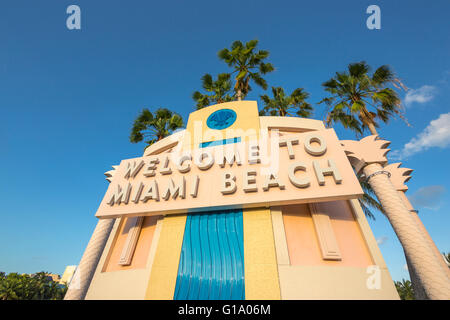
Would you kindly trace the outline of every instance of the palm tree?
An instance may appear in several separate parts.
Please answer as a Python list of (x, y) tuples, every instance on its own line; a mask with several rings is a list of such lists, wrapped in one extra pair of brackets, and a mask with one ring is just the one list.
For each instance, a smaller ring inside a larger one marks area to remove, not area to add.
[(370, 67), (366, 62), (362, 62), (352, 63), (348, 65), (348, 71), (344, 72), (337, 72), (335, 76), (321, 85), (332, 95), (323, 99), (319, 103), (325, 103), (328, 107), (327, 117), (325, 121), (328, 126), (337, 122), (361, 135), (367, 128), (373, 135), (377, 134), (377, 129), (380, 121), (387, 123), (391, 117), (397, 115), (401, 118), (406, 121), (402, 113), (402, 109), (401, 100), (396, 91), (390, 87), (407, 89), (395, 75), (388, 65), (384, 65), (375, 70), (373, 74), (369, 75)]
[(158, 108), (153, 115), (146, 107), (135, 120), (131, 131), (130, 140), (133, 143), (137, 143), (145, 139), (145, 141), (149, 146), (169, 135), (176, 129), (183, 127), (183, 121), (181, 116), (165, 108)]
[(399, 295), (402, 301), (403, 300), (414, 300), (414, 291), (412, 286), (411, 281), (403, 279), (401, 280), (403, 281), (395, 281), (395, 286)]
[(231, 46), (231, 50), (224, 48), (218, 52), (218, 57), (225, 62), (228, 66), (234, 68), (231, 74), (235, 74), (235, 84), (234, 89), (238, 101), (242, 100), (251, 91), (250, 82), (251, 81), (265, 90), (267, 89), (267, 85), (266, 80), (261, 76), (273, 71), (275, 70), (271, 63), (265, 63), (264, 60), (268, 58), (269, 52), (265, 50), (260, 50), (256, 52), (256, 47), (258, 43), (258, 40), (250, 40), (245, 45), (240, 41), (234, 41)]
[(62, 300), (67, 290), (67, 285), (61, 285), (55, 282), (49, 277), (47, 272), (40, 272), (33, 275), (13, 273), (7, 275), (3, 275), (0, 279), (0, 300)]
[(293, 91), (290, 95), (286, 95), (282, 87), (272, 87), (273, 98), (271, 98), (267, 95), (261, 95), (261, 99), (262, 99), (265, 105), (264, 109), (260, 111), (260, 115), (264, 115), (268, 114), (272, 116), (295, 116), (302, 117), (306, 118), (311, 116), (313, 108), (310, 104), (305, 101), (310, 95), (306, 92), (305, 92), (303, 88), (298, 88)]
[(197, 102), (197, 110), (216, 103), (217, 104), (232, 101), (233, 97), (229, 94), (232, 89), (232, 85), (230, 79), (231, 75), (226, 73), (222, 73), (218, 75), (217, 80), (214, 81), (210, 74), (206, 74), (201, 78), (202, 82), (202, 86), (204, 90), (211, 93), (210, 95), (195, 91), (192, 96), (193, 100)]
[[(321, 85), (332, 95), (323, 99), (319, 103), (325, 103), (328, 107), (325, 123), (329, 126), (334, 123), (340, 123), (347, 129), (354, 131), (357, 136), (361, 136), (367, 128), (373, 134), (377, 135), (378, 121), (388, 122), (389, 118), (397, 114), (403, 119), (401, 102), (396, 91), (387, 86), (391, 84), (396, 88), (406, 88), (388, 66), (384, 65), (378, 68), (371, 76), (369, 74), (370, 68), (363, 60), (362, 62), (352, 63), (348, 65), (348, 72), (337, 72), (335, 76)], [(360, 176), (359, 180), (365, 194), (359, 200), (361, 206), (366, 216), (375, 220), (375, 217), (369, 208), (374, 208), (384, 213), (383, 206), (374, 198), (374, 193), (369, 183), (367, 183), (364, 176)]]
[[(318, 103), (327, 103), (328, 111), (326, 120), (327, 126), (337, 121), (361, 136), (367, 128), (373, 135), (378, 135), (376, 128), (380, 121), (386, 123), (397, 114), (406, 121), (402, 113), (401, 101), (397, 93), (392, 87), (407, 89), (388, 66), (381, 66), (373, 74), (369, 75), (370, 67), (364, 62), (349, 64), (347, 72), (337, 72), (335, 76), (323, 84), (324, 89), (332, 95)], [(408, 217), (407, 210), (399, 211), (391, 210), (385, 213), (404, 248), (406, 258), (412, 281), (415, 282), (414, 286), (418, 288), (423, 285), (426, 295), (431, 298), (444, 296), (443, 291), (448, 290), (448, 283), (442, 286), (446, 288), (442, 290), (440, 284), (445, 277), (439, 267), (438, 261), (431, 261), (433, 255), (425, 249), (415, 251), (410, 248), (418, 242), (427, 242), (419, 233), (415, 237), (411, 237), (406, 230), (415, 230), (415, 222)], [(382, 197), (381, 186), (387, 183), (386, 179), (370, 184), (378, 190), (377, 198)], [(426, 274), (423, 262), (429, 260), (428, 270), (432, 269), (435, 274), (434, 278)], [(382, 168), (381, 164), (371, 164), (372, 168), (377, 167)], [(416, 277), (416, 273), (423, 275), (420, 279)], [(372, 172), (365, 167), (363, 172)], [(421, 280), (421, 284), (417, 283), (416, 279)], [(386, 203), (389, 202), (384, 198)]]

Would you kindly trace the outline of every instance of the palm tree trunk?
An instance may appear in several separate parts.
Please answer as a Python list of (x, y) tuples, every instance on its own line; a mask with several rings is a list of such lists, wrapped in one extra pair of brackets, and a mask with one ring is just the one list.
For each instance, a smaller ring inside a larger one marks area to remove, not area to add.
[(404, 252), (407, 265), (408, 271), (410, 275), (410, 278), (414, 293), (414, 298), (417, 300), (429, 300), (428, 295), (427, 297), (426, 292), (420, 281), (416, 271), (408, 256), (407, 257), (406, 252)]
[(102, 254), (105, 245), (115, 221), (115, 219), (99, 219), (99, 220), (78, 266), (64, 298), (66, 300), (80, 300), (84, 299), (97, 266), (99, 260)]
[(378, 135), (377, 131), (373, 122), (372, 118), (369, 113), (366, 109), (364, 109), (360, 111), (359, 116), (363, 123), (367, 125), (372, 135)]
[[(447, 266), (434, 242), (424, 226), (406, 195), (404, 191), (398, 191), (400, 197), (403, 201), (406, 207), (410, 212), (412, 217), (420, 231), (423, 236), (428, 243), (431, 249), (435, 255), (437, 260), (440, 262), (441, 266), (450, 278), (450, 270)], [(405, 257), (407, 262), (408, 270), (413, 288), (415, 297), (415, 299), (420, 300), (428, 300), (428, 298), (422, 284), (421, 284), (416, 272), (410, 261), (409, 257), (405, 253)]]
[[(413, 288), (415, 293), (415, 298), (419, 300), (424, 300), (428, 299), (424, 288), (418, 277), (415, 269), (411, 262), (411, 260), (408, 255), (407, 251), (404, 250), (406, 262), (407, 262), (408, 270)], [(417, 226), (424, 236), (429, 245), (433, 251), (438, 251), (433, 241), (426, 230), (423, 232), (421, 225), (425, 229), (419, 218), (417, 218), (420, 222), (415, 221)], [(412, 206), (403, 191), (398, 191), (400, 196), (408, 210), (414, 210)], [(372, 121), (367, 121), (367, 125), (372, 135), (378, 135), (376, 128)], [(416, 213), (412, 213), (413, 215)]]
[(368, 122), (368, 125), (367, 123), (370, 132), (371, 132), (372, 135), (378, 135), (377, 131), (374, 124), (372, 122)]
[(372, 163), (363, 168), (365, 176), (370, 177), (369, 183), (373, 189), (378, 199), (382, 205), (391, 224), (409, 260), (425, 290), (427, 295), (431, 299), (438, 299), (446, 300), (450, 299), (450, 281), (447, 275), (442, 269), (428, 243), (419, 230), (409, 211), (404, 204), (397, 191), (392, 184), (388, 176), (384, 174), (379, 174), (371, 175), (378, 172), (382, 172), (382, 166), (378, 163)]
[(450, 271), (439, 250), (426, 229), (411, 203), (406, 195), (403, 191), (398, 191), (400, 196), (404, 202), (407, 208), (411, 213), (411, 215), (417, 226), (419, 230), (422, 234), (428, 243), (433, 252), (440, 263), (442, 268), (447, 274), (450, 280)]
[[(405, 251), (404, 251), (406, 263), (407, 263), (407, 267), (410, 277), (415, 299), (418, 300), (429, 300), (428, 296), (427, 296), (424, 288), (417, 275), (417, 273), (408, 256)], [(402, 199), (404, 203), (408, 210), (413, 210), (413, 208), (403, 191), (398, 191), (399, 195)]]
[(237, 100), (240, 101), (242, 100), (242, 93), (241, 89), (238, 89), (237, 92)]
[[(410, 259), (406, 250), (404, 250), (405, 258), (409, 274), (415, 297), (415, 299), (420, 300), (427, 300), (429, 299), (421, 282), (420, 281), (416, 271), (413, 265), (410, 260), (412, 259)], [(377, 135), (378, 137), (378, 133), (373, 122), (369, 120), (368, 122), (367, 120), (367, 125), (372, 135)], [(399, 192), (403, 193), (402, 191)]]

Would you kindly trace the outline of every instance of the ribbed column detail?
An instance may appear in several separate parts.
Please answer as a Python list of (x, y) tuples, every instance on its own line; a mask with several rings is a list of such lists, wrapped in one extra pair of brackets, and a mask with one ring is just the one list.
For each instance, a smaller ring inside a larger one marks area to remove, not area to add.
[(450, 299), (450, 283), (449, 279), (442, 269), (428, 243), (419, 230), (409, 211), (406, 207), (386, 174), (381, 174), (371, 175), (384, 169), (377, 163), (367, 165), (364, 169), (364, 173), (367, 177), (371, 176), (369, 182), (381, 204), (385, 210), (386, 215), (394, 229), (409, 259), (427, 294), (430, 299)]
[(78, 266), (72, 280), (68, 290), (64, 298), (66, 300), (80, 300), (84, 299), (95, 271), (98, 263), (115, 221), (115, 219), (99, 219), (99, 220)]

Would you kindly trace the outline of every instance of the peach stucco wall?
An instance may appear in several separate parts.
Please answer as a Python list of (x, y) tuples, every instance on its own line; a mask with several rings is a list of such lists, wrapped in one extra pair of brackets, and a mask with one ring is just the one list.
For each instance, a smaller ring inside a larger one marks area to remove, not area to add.
[(131, 264), (127, 266), (122, 266), (118, 264), (123, 247), (127, 237), (130, 226), (129, 219), (124, 217), (121, 223), (115, 239), (114, 241), (102, 270), (104, 272), (145, 268), (152, 241), (153, 236), (157, 221), (160, 216), (152, 216), (150, 217), (145, 217), (142, 226), (133, 256)]
[(312, 218), (307, 204), (284, 206), (282, 210), (286, 236), (291, 266), (340, 266), (365, 267), (374, 264), (358, 225), (354, 218), (347, 201), (334, 201), (320, 204), (322, 211), (329, 215), (331, 223), (342, 257), (342, 261), (337, 261), (323, 260)]

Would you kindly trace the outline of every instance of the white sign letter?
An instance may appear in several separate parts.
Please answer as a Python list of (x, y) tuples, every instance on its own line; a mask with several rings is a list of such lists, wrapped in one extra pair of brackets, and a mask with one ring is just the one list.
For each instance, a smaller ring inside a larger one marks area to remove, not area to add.
[(130, 183), (128, 183), (126, 190), (124, 189), (119, 185), (117, 185), (117, 190), (112, 195), (108, 203), (110, 205), (119, 204), (121, 203), (128, 204), (129, 199), (132, 187)]
[(279, 139), (279, 146), (282, 147), (287, 146), (289, 157), (290, 159), (294, 159), (295, 157), (294, 151), (293, 149), (293, 145), (297, 145), (299, 142), (298, 138), (282, 138), (284, 139)]
[(279, 187), (279, 189), (284, 190), (285, 188), (285, 186), (278, 177), (279, 176), (275, 173), (269, 173), (266, 177), (264, 182), (263, 189), (264, 191), (268, 191), (270, 187)]
[(171, 194), (173, 199), (176, 199), (178, 195), (183, 199), (185, 198), (186, 190), (186, 186), (185, 188), (186, 183), (183, 175), (180, 180), (179, 179), (178, 184), (174, 184), (176, 183), (171, 178), (163, 194), (163, 199), (167, 201), (170, 198)]
[(288, 176), (291, 183), (295, 186), (299, 188), (304, 188), (309, 187), (310, 183), (310, 182), (309, 178), (305, 177), (307, 178), (300, 179), (295, 176), (295, 172), (299, 170), (306, 171), (306, 165), (301, 162), (296, 162), (289, 167), (288, 172)]
[(236, 182), (236, 177), (230, 172), (224, 172), (223, 175), (222, 184), (221, 193), (225, 195), (226, 194), (233, 194), (236, 190), (237, 189)]
[(336, 165), (334, 161), (335, 160), (329, 159), (328, 162), (329, 167), (325, 168), (321, 168), (319, 162), (317, 161), (313, 161), (313, 165), (317, 179), (318, 182), (320, 186), (321, 186), (325, 185), (325, 181), (324, 176), (327, 176), (332, 175), (334, 179), (336, 184), (340, 184), (342, 182), (342, 178)]
[(256, 192), (257, 190), (256, 179), (255, 177), (257, 174), (256, 170), (252, 169), (248, 170), (245, 170), (243, 176), (243, 188), (244, 192)]
[[(314, 156), (319, 156), (324, 155), (327, 149), (326, 141), (320, 136), (316, 134), (312, 134), (308, 136), (305, 139), (304, 147), (306, 152)], [(318, 146), (312, 146), (312, 143), (316, 143), (320, 145)]]
[(140, 170), (144, 165), (144, 161), (142, 160), (139, 161), (141, 162), (133, 161), (128, 162), (127, 170), (124, 176), (126, 179), (133, 178), (138, 174)]
[(149, 185), (146, 192), (141, 194), (141, 201), (145, 203), (146, 202), (151, 199), (156, 200), (154, 201), (159, 201), (159, 194), (157, 182), (154, 180), (152, 180), (149, 184)]

